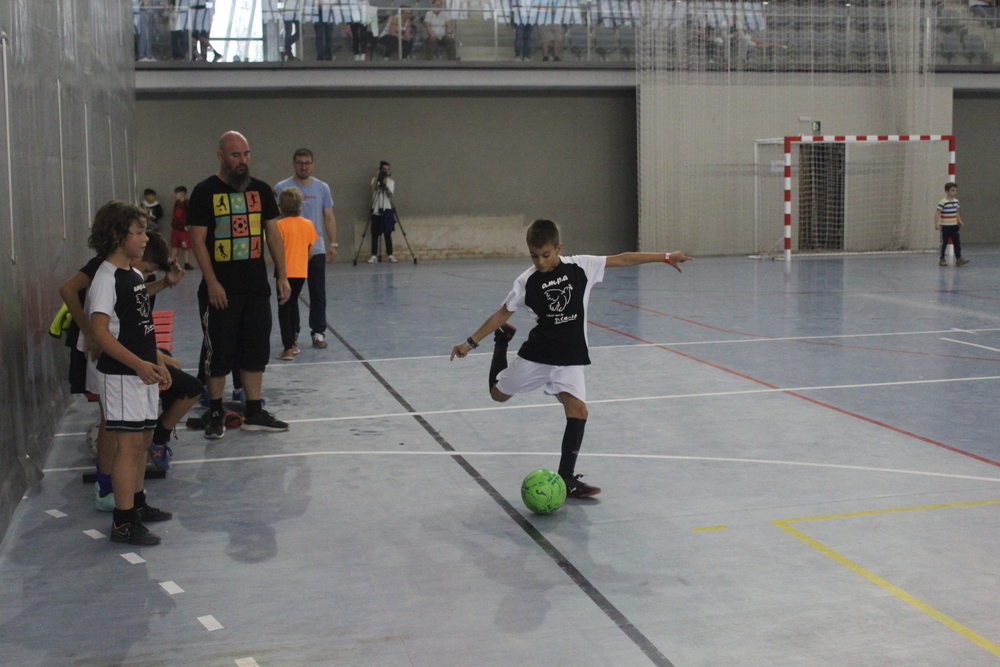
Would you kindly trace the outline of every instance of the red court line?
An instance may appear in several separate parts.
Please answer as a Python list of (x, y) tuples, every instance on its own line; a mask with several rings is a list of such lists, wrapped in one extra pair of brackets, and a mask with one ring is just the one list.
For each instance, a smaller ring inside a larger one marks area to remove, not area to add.
[[(802, 344), (808, 344), (853, 349), (920, 356), (966, 360), (1000, 362), (1000, 358), (987, 358), (915, 351), (854, 345), (840, 343), (790, 338), (785, 338), (781, 341)], [(743, 336), (772, 340), (777, 340), (775, 337), (721, 328), (678, 316), (665, 313), (619, 300), (613, 299), (614, 303), (685, 322), (720, 332)]]
[[(892, 431), (976, 460), (1000, 468), (1000, 462), (995, 461), (955, 447), (899, 428), (891, 425), (829, 404), (793, 391), (784, 391), (783, 393), (809, 402), (814, 404)], [(593, 321), (588, 321), (592, 325), (658, 348), (767, 387), (780, 390), (780, 387), (679, 351), (663, 345), (657, 345), (633, 335)]]

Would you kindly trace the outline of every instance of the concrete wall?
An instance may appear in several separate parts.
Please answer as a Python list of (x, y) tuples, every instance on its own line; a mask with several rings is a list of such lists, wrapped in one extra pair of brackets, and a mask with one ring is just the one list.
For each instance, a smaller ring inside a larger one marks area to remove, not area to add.
[[(856, 86), (835, 77), (805, 76), (800, 83), (786, 77), (778, 84), (765, 76), (744, 78), (743, 85), (725, 85), (725, 74), (710, 74), (697, 81), (698, 85), (658, 85), (654, 81), (640, 92), (640, 178), (642, 183), (640, 245), (643, 249), (682, 248), (696, 254), (746, 254), (754, 250), (754, 140), (811, 133), (811, 122), (800, 122), (799, 117), (822, 121), (822, 134), (900, 134), (903, 130), (883, 85)], [(950, 88), (930, 88), (929, 93), (933, 117), (920, 123), (921, 133), (946, 134), (952, 129)], [(921, 207), (909, 201), (901, 205), (912, 211)], [(762, 239), (765, 250), (773, 239)], [(947, 162), (941, 167), (947, 175)]]
[[(338, 94), (304, 96), (209, 96), (145, 98), (138, 102), (139, 187), (154, 187), (164, 203), (175, 185), (191, 186), (217, 170), (216, 145), (220, 133), (233, 128), (247, 135), (252, 151), (251, 172), (272, 184), (292, 174), (292, 152), (303, 145), (316, 153), (315, 176), (329, 183), (333, 193), (342, 261), (353, 259), (370, 205), (369, 183), (381, 159), (392, 162), (400, 216), (416, 255), (423, 258), (525, 255), (523, 228), (536, 217), (549, 217), (561, 223), (568, 252), (611, 253), (635, 249), (637, 229), (635, 98), (629, 93), (533, 94), (527, 93)], [(402, 253), (406, 246), (397, 232), (396, 242)]]
[[(52, 339), (46, 330), (61, 303), (57, 288), (93, 255), (87, 248), (90, 218), (97, 207), (112, 197), (129, 198), (134, 187), (134, 76), (132, 68), (132, 18), (130, 5), (117, 0), (0, 0), (0, 29), (10, 37), (7, 52), (9, 109), (0, 108), (10, 122), (10, 142), (0, 122), (0, 356), (0, 392), (4, 404), (0, 417), (0, 536), (6, 529), (11, 515), (26, 487), (37, 479), (60, 417), (69, 400), (66, 378), (67, 352), (62, 340)], [(8, 169), (12, 187), (8, 190)]]
[(957, 143), (957, 178), (962, 217), (966, 225), (961, 232), (963, 243), (1000, 243), (1000, 190), (997, 173), (997, 157), (1000, 153), (1000, 93), (986, 94), (968, 94), (956, 95), (954, 102), (954, 127)]

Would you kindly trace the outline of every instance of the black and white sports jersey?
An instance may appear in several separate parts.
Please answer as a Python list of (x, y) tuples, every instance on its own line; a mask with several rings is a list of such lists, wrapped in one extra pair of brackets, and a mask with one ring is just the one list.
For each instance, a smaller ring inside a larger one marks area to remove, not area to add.
[[(90, 318), (95, 313), (103, 313), (109, 316), (109, 331), (128, 350), (143, 360), (155, 363), (157, 359), (156, 342), (149, 295), (141, 272), (135, 269), (121, 269), (106, 260), (99, 268), (88, 291), (85, 309)], [(138, 375), (135, 371), (102, 351), (97, 363), (97, 370), (108, 375)]]
[(590, 365), (586, 325), (589, 297), (592, 287), (603, 280), (606, 260), (603, 256), (578, 255), (561, 258), (560, 264), (550, 272), (542, 273), (533, 267), (518, 277), (504, 303), (507, 309), (513, 312), (523, 305), (535, 316), (537, 323), (518, 352), (518, 356), (533, 362), (559, 366)]

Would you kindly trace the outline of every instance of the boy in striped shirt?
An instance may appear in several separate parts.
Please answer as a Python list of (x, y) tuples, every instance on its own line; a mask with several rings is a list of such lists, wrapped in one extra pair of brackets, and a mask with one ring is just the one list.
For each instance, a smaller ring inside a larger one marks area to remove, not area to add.
[(953, 244), (958, 267), (967, 264), (970, 260), (962, 258), (959, 231), (964, 224), (959, 214), (959, 203), (957, 199), (957, 185), (953, 182), (949, 182), (944, 185), (946, 196), (937, 205), (937, 209), (935, 213), (935, 229), (940, 229), (942, 241), (939, 263), (940, 266), (947, 266), (945, 255), (949, 239)]

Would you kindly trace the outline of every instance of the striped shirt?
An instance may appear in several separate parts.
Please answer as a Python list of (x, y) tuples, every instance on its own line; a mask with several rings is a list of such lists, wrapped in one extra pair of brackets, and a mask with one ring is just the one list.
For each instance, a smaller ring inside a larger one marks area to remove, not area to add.
[(959, 200), (944, 198), (938, 203), (937, 208), (940, 214), (939, 217), (941, 225), (958, 225)]

